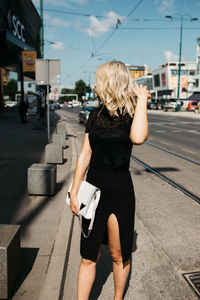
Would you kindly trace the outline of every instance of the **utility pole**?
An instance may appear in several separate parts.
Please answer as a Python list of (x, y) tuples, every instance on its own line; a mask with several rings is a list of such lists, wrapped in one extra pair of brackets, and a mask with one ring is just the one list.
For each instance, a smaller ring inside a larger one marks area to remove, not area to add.
[(172, 20), (172, 22), (177, 15), (179, 17), (181, 22), (180, 30), (180, 34), (179, 51), (179, 58), (178, 73), (178, 77), (177, 94), (177, 99), (179, 99), (180, 93), (180, 89), (181, 73), (181, 65), (182, 49), (182, 37), (183, 25), (184, 17), (188, 17), (191, 22), (196, 21), (200, 20), (199, 19), (195, 17), (191, 17), (191, 15), (187, 14), (182, 15), (178, 13), (176, 13), (172, 16), (169, 15), (165, 16), (165, 17)]
[(40, 0), (40, 16), (42, 23), (42, 25), (40, 29), (40, 46), (41, 58), (44, 58), (44, 31), (43, 16), (43, 0)]
[(181, 71), (181, 66), (182, 50), (182, 38), (183, 22), (183, 16), (181, 16), (181, 20), (180, 33), (180, 39), (179, 54), (179, 58), (178, 73), (178, 84), (177, 95), (177, 99), (179, 99), (180, 93), (180, 87)]

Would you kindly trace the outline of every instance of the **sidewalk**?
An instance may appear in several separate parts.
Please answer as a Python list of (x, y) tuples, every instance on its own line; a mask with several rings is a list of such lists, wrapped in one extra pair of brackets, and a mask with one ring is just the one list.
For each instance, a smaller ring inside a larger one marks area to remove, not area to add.
[(151, 115), (161, 115), (165, 116), (184, 117), (189, 118), (200, 119), (200, 114), (196, 114), (196, 113), (189, 111), (191, 112), (186, 111), (170, 112), (165, 112), (162, 110), (148, 110), (148, 114)]
[[(76, 158), (80, 150), (83, 133), (73, 115), (66, 119), (67, 131), (77, 138), (70, 138), (65, 142), (69, 147), (64, 152), (64, 157), (68, 160), (62, 165), (57, 165), (57, 190), (55, 196), (51, 197), (31, 196), (27, 194), (26, 180), (28, 167), (33, 163), (44, 163), (44, 148), (47, 143), (47, 132), (43, 130), (33, 130), (35, 117), (31, 117), (29, 124), (19, 124), (18, 114), (13, 112), (7, 112), (0, 115), (1, 138), (0, 143), (0, 165), (1, 169), (0, 178), (1, 182), (0, 197), (1, 201), (0, 216), (0, 223), (22, 224), (21, 248), (22, 260), (22, 268), (11, 300), (76, 300), (76, 283), (78, 267), (80, 258), (79, 253), (79, 239), (80, 231), (78, 221), (74, 219), (69, 209), (66, 209), (65, 199), (68, 185), (75, 167)], [(198, 243), (198, 212), (196, 203), (188, 201), (188, 199), (170, 186), (162, 184), (159, 179), (151, 176), (140, 167), (131, 162), (131, 172), (136, 189), (137, 200), (136, 217), (137, 246), (138, 250), (133, 254), (132, 274), (127, 285), (125, 299), (130, 300), (134, 299), (139, 300), (192, 300), (197, 298), (182, 277), (182, 273), (188, 271), (195, 271), (198, 266), (198, 247), (193, 246), (191, 251), (190, 240), (194, 239), (193, 245)], [(92, 293), (91, 300), (97, 299), (104, 300), (112, 299), (113, 291), (113, 284), (111, 260), (106, 250), (103, 254), (97, 268), (97, 276)], [(145, 151), (144, 158), (149, 154), (142, 146), (134, 149), (135, 153)], [(64, 119), (64, 115), (58, 111), (58, 115)], [(154, 115), (158, 111), (151, 111)], [(189, 234), (192, 229), (193, 235)]]
[[(18, 112), (11, 111), (0, 114), (0, 126), (1, 130), (0, 149), (0, 180), (1, 184), (0, 193), (1, 204), (0, 209), (0, 224), (20, 224), (22, 229), (21, 238), (21, 269), (13, 294), (10, 299), (19, 300), (37, 300), (43, 286), (53, 249), (63, 210), (66, 190), (66, 186), (69, 180), (71, 167), (71, 146), (64, 151), (64, 157), (67, 161), (62, 165), (57, 165), (57, 188), (56, 193), (53, 197), (41, 196), (32, 196), (27, 194), (27, 169), (34, 163), (44, 163), (44, 150), (47, 143), (47, 130), (34, 130), (35, 126), (36, 116), (30, 116), (30, 121), (26, 124), (21, 124), (19, 119)], [(65, 142), (69, 145), (70, 141)]]

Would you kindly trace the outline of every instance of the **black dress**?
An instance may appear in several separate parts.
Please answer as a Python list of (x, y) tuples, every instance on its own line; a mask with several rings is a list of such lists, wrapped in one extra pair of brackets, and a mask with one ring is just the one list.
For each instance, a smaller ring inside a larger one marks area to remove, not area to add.
[[(101, 195), (95, 218), (93, 229), (88, 239), (84, 238), (81, 234), (81, 256), (86, 259), (96, 261), (101, 244), (108, 244), (107, 227), (107, 222), (108, 218), (112, 213), (116, 216), (119, 226), (121, 249), (124, 264), (130, 258), (132, 251), (134, 228), (135, 196), (131, 176), (129, 170), (130, 157), (132, 148), (132, 143), (129, 137), (132, 118), (127, 114), (116, 117), (111, 116), (106, 108), (101, 105), (100, 107), (90, 113), (85, 132), (89, 134), (89, 140), (92, 151), (92, 154), (86, 180), (90, 183), (101, 189)], [(83, 218), (83, 229), (87, 232), (89, 221)]]

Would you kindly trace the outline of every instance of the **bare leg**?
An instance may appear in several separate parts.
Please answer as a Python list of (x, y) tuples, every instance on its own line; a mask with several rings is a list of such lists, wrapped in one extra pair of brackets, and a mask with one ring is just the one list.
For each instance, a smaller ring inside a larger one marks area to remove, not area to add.
[(100, 249), (98, 257), (97, 262), (92, 261), (87, 259), (84, 259), (82, 258), (79, 269), (78, 278), (78, 300), (88, 300), (93, 283), (95, 278), (96, 270), (96, 265), (100, 257)]
[(114, 300), (122, 300), (123, 293), (130, 269), (130, 261), (126, 262), (125, 266), (123, 264), (120, 241), (119, 230), (118, 222), (116, 216), (113, 214), (111, 214), (108, 219), (107, 228), (108, 226), (108, 239), (109, 247), (113, 262), (113, 271), (115, 290)]

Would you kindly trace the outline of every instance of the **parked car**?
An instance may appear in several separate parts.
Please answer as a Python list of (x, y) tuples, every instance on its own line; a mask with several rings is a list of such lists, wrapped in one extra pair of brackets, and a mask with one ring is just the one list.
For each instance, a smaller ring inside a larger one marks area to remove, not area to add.
[(157, 103), (154, 102), (150, 103), (150, 109), (153, 110), (158, 110), (159, 108), (159, 104)]
[(11, 108), (17, 106), (18, 103), (15, 101), (8, 101), (8, 100), (4, 102), (5, 107), (10, 107)]
[(170, 100), (170, 102), (165, 103), (163, 106), (163, 110), (164, 112), (169, 111), (176, 111), (177, 105), (177, 101), (175, 100)]
[(84, 107), (83, 109), (79, 114), (79, 122), (84, 124), (85, 126), (89, 117), (89, 115), (91, 111), (96, 109), (98, 107), (94, 106), (87, 106), (89, 107)]
[(189, 111), (194, 111), (197, 106), (198, 108), (198, 102), (197, 100), (193, 100), (185, 99), (180, 101), (181, 103), (180, 110)]

